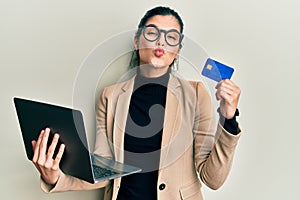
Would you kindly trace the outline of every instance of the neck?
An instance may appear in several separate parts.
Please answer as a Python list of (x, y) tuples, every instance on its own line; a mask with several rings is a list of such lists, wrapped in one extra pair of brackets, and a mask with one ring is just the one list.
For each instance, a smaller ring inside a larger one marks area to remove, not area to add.
[(142, 65), (138, 68), (140, 68), (140, 74), (145, 77), (150, 78), (154, 78), (159, 77), (163, 75), (167, 72), (169, 68), (168, 66), (164, 67), (156, 67), (152, 65), (148, 64), (144, 64), (146, 65)]

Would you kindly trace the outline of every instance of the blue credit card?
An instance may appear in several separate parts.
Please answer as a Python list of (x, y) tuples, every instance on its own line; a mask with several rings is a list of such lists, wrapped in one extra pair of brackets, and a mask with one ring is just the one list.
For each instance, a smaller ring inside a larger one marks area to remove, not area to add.
[(231, 78), (234, 71), (235, 70), (231, 67), (223, 64), (217, 61), (210, 58), (208, 58), (204, 66), (201, 74), (206, 77), (218, 82), (224, 79), (229, 79)]

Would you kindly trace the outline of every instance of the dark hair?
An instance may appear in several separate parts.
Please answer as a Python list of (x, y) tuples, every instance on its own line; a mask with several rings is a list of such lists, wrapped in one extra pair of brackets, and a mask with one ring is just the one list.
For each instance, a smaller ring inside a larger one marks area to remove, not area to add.
[(139, 29), (146, 25), (147, 21), (151, 18), (157, 15), (167, 16), (170, 15), (174, 16), (177, 20), (180, 26), (180, 33), (184, 32), (183, 31), (183, 22), (181, 18), (177, 12), (172, 9), (168, 7), (164, 7), (160, 6), (147, 11), (143, 18), (141, 20), (138, 26), (138, 30)]
[[(174, 10), (168, 7), (158, 6), (159, 7), (155, 7), (147, 11), (146, 13), (140, 21), (137, 32), (135, 37), (138, 39), (141, 34), (142, 29), (146, 24), (148, 20), (157, 15), (167, 16), (170, 15), (176, 18), (180, 26), (180, 33), (183, 33), (183, 29), (184, 25), (182, 20), (178, 13)], [(139, 52), (136, 50), (134, 50), (130, 63), (130, 68), (134, 67), (138, 65), (139, 65)], [(173, 64), (172, 62), (171, 66)]]

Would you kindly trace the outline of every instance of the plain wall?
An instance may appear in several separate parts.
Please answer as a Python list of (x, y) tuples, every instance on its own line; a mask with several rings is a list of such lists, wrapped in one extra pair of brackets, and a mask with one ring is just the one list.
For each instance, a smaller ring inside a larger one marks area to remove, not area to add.
[(299, 127), (299, 75), (300, 71), (298, 62), (300, 43), (300, 0), (276, 0), (230, 1), (220, 0), (200, 1), (186, 0), (150, 1), (130, 0), (126, 1), (64, 0), (59, 1), (53, 0), (42, 1), (38, 0), (0, 0), (0, 64), (1, 70), (0, 87), (1, 95), (0, 102), (1, 110), (0, 115), (1, 131), (0, 150), (1, 154), (0, 175), (0, 199), (60, 199), (69, 200), (82, 199), (99, 199), (102, 190), (71, 192), (47, 195), (40, 190), (38, 172), (26, 158), (20, 130), (12, 101), (13, 96), (27, 97), (72, 107), (74, 83), (79, 69), (83, 61), (96, 46), (111, 37), (124, 31), (135, 29), (140, 19), (146, 11), (156, 5), (167, 5), (178, 10), (185, 23), (185, 35), (206, 49), (209, 56), (234, 66), (236, 70), (233, 79), (242, 89), (239, 107), (241, 113), (240, 118), (243, 134), (238, 145), (231, 172), (223, 187), (217, 191), (213, 191), (203, 186), (205, 199), (215, 200), (220, 199), (237, 200), (270, 199), (274, 200), (291, 199), (300, 199), (299, 188), (300, 168)]

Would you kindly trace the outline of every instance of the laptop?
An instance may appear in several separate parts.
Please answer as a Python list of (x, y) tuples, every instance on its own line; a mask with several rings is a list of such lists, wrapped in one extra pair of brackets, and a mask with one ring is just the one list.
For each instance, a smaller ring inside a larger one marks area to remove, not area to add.
[(114, 160), (90, 153), (87, 140), (83, 117), (81, 111), (74, 109), (26, 99), (15, 97), (13, 98), (14, 103), (25, 147), (27, 158), (31, 161), (34, 153), (31, 142), (33, 140), (37, 140), (42, 129), (43, 131), (46, 127), (50, 128), (48, 147), (51, 143), (55, 132), (60, 134), (59, 142), (53, 156), (55, 158), (61, 143), (65, 144), (65, 150), (59, 166), (64, 173), (92, 183), (94, 183), (117, 178), (139, 172), (142, 170), (136, 167), (121, 163)]

